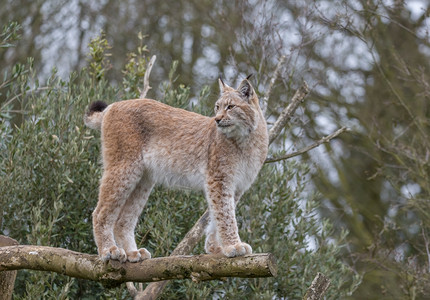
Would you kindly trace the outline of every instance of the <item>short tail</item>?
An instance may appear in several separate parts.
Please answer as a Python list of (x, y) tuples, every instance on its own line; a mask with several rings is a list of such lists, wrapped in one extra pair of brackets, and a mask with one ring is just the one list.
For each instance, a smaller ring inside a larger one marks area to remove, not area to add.
[(89, 108), (84, 117), (84, 122), (87, 127), (94, 129), (100, 130), (104, 113), (103, 112), (106, 108), (108, 106), (105, 102), (101, 101), (94, 101), (89, 107)]

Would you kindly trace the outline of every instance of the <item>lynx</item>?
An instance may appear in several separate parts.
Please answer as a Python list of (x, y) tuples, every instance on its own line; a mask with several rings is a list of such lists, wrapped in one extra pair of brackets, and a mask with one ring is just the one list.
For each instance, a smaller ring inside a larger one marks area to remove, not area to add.
[(235, 214), (235, 207), (238, 200), (254, 181), (266, 157), (268, 149), (268, 138), (266, 124), (256, 93), (247, 79), (243, 80), (237, 89), (231, 88), (220, 79), (219, 83), (221, 94), (215, 105), (215, 117), (208, 117), (184, 110), (172, 107), (150, 99), (125, 100), (108, 105), (101, 101), (93, 102), (84, 118), (85, 123), (88, 127), (101, 130), (103, 170), (97, 206), (93, 213), (93, 225), (94, 235), (99, 255), (104, 260), (115, 260), (135, 262), (152, 257), (145, 248), (137, 249), (134, 234), (135, 227), (143, 208), (154, 185), (159, 184), (169, 187), (185, 187), (203, 191), (207, 199), (210, 215), (210, 220), (206, 231), (205, 252), (233, 257), (252, 253), (251, 246), (240, 240)]

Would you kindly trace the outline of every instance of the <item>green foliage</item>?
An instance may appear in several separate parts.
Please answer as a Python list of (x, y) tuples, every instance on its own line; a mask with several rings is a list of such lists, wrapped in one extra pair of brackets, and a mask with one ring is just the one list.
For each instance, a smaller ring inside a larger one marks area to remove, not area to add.
[[(19, 65), (12, 70), (8, 83), (9, 89), (0, 111), (1, 118), (0, 129), (1, 142), (0, 161), (0, 171), (2, 179), (0, 183), (0, 210), (1, 216), (0, 233), (14, 237), (22, 244), (48, 245), (88, 253), (97, 253), (92, 239), (91, 214), (97, 200), (98, 183), (100, 174), (98, 133), (84, 127), (82, 117), (88, 103), (96, 99), (115, 100), (118, 90), (109, 86), (101, 78), (96, 84), (87, 74), (87, 70), (83, 70), (78, 74), (71, 74), (67, 81), (58, 78), (54, 72), (43, 87), (35, 86), (36, 79), (34, 71), (31, 67)], [(17, 299), (42, 298), (54, 298), (91, 293), (101, 289), (97, 284), (71, 279), (61, 275), (38, 272), (21, 271), (17, 279), (15, 290)]]
[[(15, 103), (19, 110), (3, 105), (0, 112), (2, 116), (0, 130), (1, 141), (0, 168), (2, 179), (0, 183), (0, 207), (1, 213), (0, 234), (10, 235), (22, 244), (48, 245), (88, 253), (96, 253), (91, 227), (91, 214), (96, 204), (99, 181), (101, 174), (99, 133), (86, 128), (81, 119), (90, 101), (101, 99), (111, 102), (120, 100), (120, 96), (129, 92), (109, 85), (103, 77), (107, 70), (105, 50), (109, 47), (106, 40), (100, 37), (93, 40), (90, 47), (93, 59), (88, 68), (72, 74), (67, 80), (62, 80), (53, 73), (44, 86), (35, 85), (36, 75), (30, 66), (24, 73), (15, 69), (10, 83), (11, 87), (5, 103)], [(257, 299), (289, 298), (296, 299), (302, 296), (317, 272), (324, 272), (333, 281), (327, 297), (338, 298), (346, 295), (357, 286), (360, 280), (339, 258), (339, 252), (344, 243), (345, 233), (336, 237), (329, 221), (318, 219), (316, 196), (307, 192), (309, 167), (304, 164), (292, 161), (264, 167), (257, 181), (241, 201), (238, 211), (241, 237), (252, 245), (255, 252), (272, 252), (278, 260), (279, 278), (259, 279), (230, 279), (226, 282), (208, 282), (196, 284), (190, 281), (174, 281), (163, 294), (163, 299), (213, 298), (242, 299), (247, 297)], [(136, 230), (137, 243), (148, 248), (155, 257), (168, 255), (204, 211), (207, 204), (202, 194), (189, 191), (181, 192), (155, 188), (151, 195)], [(15, 288), (15, 299), (126, 299), (128, 295), (124, 287), (106, 290), (100, 284), (42, 272), (20, 271)], [(210, 111), (205, 104), (209, 101), (210, 89), (205, 87), (194, 102), (190, 103), (190, 88), (176, 83), (177, 63), (173, 63), (168, 82), (163, 85), (164, 102), (177, 107), (190, 107), (197, 111)], [(142, 61), (129, 61), (124, 76), (128, 78), (141, 77), (139, 66)], [(125, 87), (135, 86), (140, 82), (127, 80)], [(203, 241), (194, 251), (203, 254)]]
[(140, 31), (138, 35), (139, 43), (137, 49), (137, 53), (133, 52), (127, 54), (128, 58), (123, 71), (123, 88), (127, 93), (125, 96), (126, 99), (137, 98), (140, 94), (140, 90), (143, 86), (143, 79), (146, 71), (146, 67), (148, 60), (145, 55), (145, 54), (149, 52), (146, 45), (143, 44), (144, 37)]
[(106, 72), (112, 67), (108, 58), (112, 55), (108, 51), (111, 47), (108, 42), (105, 36), (104, 32), (101, 32), (99, 36), (97, 36), (90, 41), (89, 46), (89, 51), (88, 55), (90, 59), (88, 68), (89, 72), (93, 77), (95, 79), (99, 80), (104, 78)]
[(164, 94), (162, 101), (163, 102), (169, 105), (182, 108), (186, 108), (189, 104), (190, 88), (180, 83), (177, 89), (173, 88), (175, 83), (178, 79), (180, 75), (176, 75), (177, 68), (179, 63), (178, 61), (174, 61), (170, 70), (167, 82), (163, 83), (161, 88)]
[(14, 42), (20, 39), (20, 35), (19, 32), (21, 31), (21, 27), (19, 23), (15, 22), (11, 22), (9, 23), (3, 27), (2, 31), (0, 34), (0, 48), (5, 48), (14, 47), (13, 41)]

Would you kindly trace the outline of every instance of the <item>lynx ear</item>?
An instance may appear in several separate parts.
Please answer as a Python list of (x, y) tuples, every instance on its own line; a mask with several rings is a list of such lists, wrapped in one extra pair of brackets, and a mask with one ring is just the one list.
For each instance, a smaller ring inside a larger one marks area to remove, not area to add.
[(222, 75), (220, 74), (218, 82), (219, 82), (220, 92), (221, 94), (225, 92), (228, 88), (230, 88), (223, 80)]
[(254, 92), (253, 88), (247, 79), (246, 79), (242, 81), (237, 90), (241, 96), (245, 101), (250, 102)]
[(225, 84), (222, 79), (221, 74), (218, 81), (219, 85), (221, 95), (224, 91), (225, 89)]

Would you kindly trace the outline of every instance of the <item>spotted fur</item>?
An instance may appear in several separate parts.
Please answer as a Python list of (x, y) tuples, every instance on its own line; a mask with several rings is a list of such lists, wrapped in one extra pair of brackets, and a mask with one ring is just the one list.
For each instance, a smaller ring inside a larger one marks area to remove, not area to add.
[(251, 247), (240, 240), (235, 214), (235, 204), (255, 179), (266, 157), (268, 145), (268, 140), (266, 124), (255, 93), (250, 83), (245, 79), (236, 90), (219, 81), (221, 94), (215, 105), (215, 117), (208, 117), (184, 110), (172, 107), (150, 99), (120, 101), (107, 106), (100, 103), (93, 104), (83, 119), (88, 127), (101, 130), (102, 152), (104, 172), (101, 181), (98, 204), (93, 213), (93, 230), (99, 254), (104, 261), (110, 259), (135, 262), (151, 257), (147, 249), (137, 249), (134, 234), (134, 230), (138, 219), (154, 185), (159, 184), (169, 187), (190, 188), (204, 191), (210, 211), (210, 223), (206, 231), (205, 251), (209, 253), (220, 253), (229, 257), (240, 256), (252, 252)]

